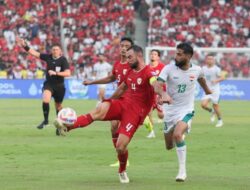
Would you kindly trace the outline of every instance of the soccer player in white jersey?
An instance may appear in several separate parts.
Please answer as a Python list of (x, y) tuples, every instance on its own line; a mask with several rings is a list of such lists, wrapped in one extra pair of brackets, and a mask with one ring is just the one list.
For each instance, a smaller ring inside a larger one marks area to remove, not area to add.
[[(110, 73), (112, 69), (112, 67), (108, 62), (107, 64), (106, 59), (103, 55), (99, 55), (99, 57), (100, 61), (94, 65), (94, 75), (96, 79), (96, 80), (101, 79), (107, 77)], [(106, 84), (99, 84), (98, 87), (98, 97), (100, 103), (105, 97)]]
[[(206, 65), (202, 67), (207, 83), (207, 84), (212, 91), (213, 93), (209, 95), (204, 95), (202, 98), (201, 107), (211, 113), (211, 122), (213, 123), (215, 120), (215, 115), (217, 116), (218, 120), (216, 126), (217, 127), (222, 127), (223, 125), (223, 123), (220, 110), (219, 109), (220, 86), (220, 84), (219, 83), (224, 80), (224, 78), (221, 74), (221, 70), (215, 63), (215, 59), (213, 55), (212, 54), (208, 54), (206, 57)], [(213, 108), (208, 107), (210, 100), (212, 103)]]
[[(189, 132), (190, 130), (192, 118), (194, 115), (194, 101), (195, 95), (196, 81), (198, 81), (201, 86), (207, 94), (212, 94), (206, 83), (201, 67), (195, 65), (190, 63), (190, 58), (191, 60), (193, 54), (193, 50), (192, 46), (187, 43), (180, 43), (177, 47), (175, 58), (175, 63), (170, 64), (165, 66), (158, 77), (157, 81), (154, 85), (155, 91), (160, 95), (159, 103), (168, 103), (164, 105), (164, 132), (166, 149), (168, 150), (172, 149), (176, 144), (176, 149), (179, 165), (179, 171), (175, 181), (185, 181), (187, 176), (186, 171), (186, 147), (185, 142), (183, 137), (185, 132)], [(166, 82), (167, 92), (163, 92), (163, 86)]]

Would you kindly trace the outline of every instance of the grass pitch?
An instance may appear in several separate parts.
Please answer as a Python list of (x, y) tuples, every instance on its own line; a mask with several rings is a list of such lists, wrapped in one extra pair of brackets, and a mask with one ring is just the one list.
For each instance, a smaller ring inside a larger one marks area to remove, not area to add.
[[(32, 100), (14, 99), (10, 100), (0, 99), (0, 116), (1, 120), (0, 131), (0, 190), (39, 190), (43, 189), (50, 190), (86, 190), (107, 190), (119, 189), (138, 190), (142, 189), (155, 190), (167, 189), (204, 190), (218, 189), (233, 190), (250, 190), (250, 184), (250, 133), (250, 102), (244, 101), (230, 101), (221, 102), (224, 124), (223, 128), (215, 128), (209, 121), (209, 114), (200, 109), (198, 101), (196, 107), (196, 113), (193, 121), (191, 134), (187, 136), (186, 141), (188, 150), (187, 163), (188, 180), (183, 183), (176, 183), (175, 178), (177, 171), (177, 159), (175, 150), (166, 152), (161, 129), (163, 124), (155, 124), (157, 139), (146, 139), (147, 132), (144, 127), (140, 127), (129, 146), (129, 157), (130, 165), (127, 170), (131, 181), (131, 184), (120, 184), (117, 175), (117, 168), (112, 168), (108, 165), (116, 160), (116, 156), (111, 139), (109, 122), (95, 122), (89, 128), (73, 130), (67, 137), (55, 137), (55, 130), (52, 125), (42, 130), (37, 130), (36, 126), (42, 121), (41, 100)], [(78, 114), (87, 112), (95, 106), (95, 101), (83, 100), (66, 100), (63, 105), (74, 108)], [(55, 116), (54, 106), (51, 102), (50, 117), (51, 124)]]

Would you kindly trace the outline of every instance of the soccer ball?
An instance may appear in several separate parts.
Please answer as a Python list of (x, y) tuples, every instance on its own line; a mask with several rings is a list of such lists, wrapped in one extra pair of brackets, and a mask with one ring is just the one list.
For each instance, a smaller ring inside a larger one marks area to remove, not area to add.
[(64, 108), (60, 110), (57, 117), (58, 117), (59, 121), (64, 124), (69, 125), (73, 125), (74, 123), (77, 119), (77, 115), (75, 111), (71, 108)]

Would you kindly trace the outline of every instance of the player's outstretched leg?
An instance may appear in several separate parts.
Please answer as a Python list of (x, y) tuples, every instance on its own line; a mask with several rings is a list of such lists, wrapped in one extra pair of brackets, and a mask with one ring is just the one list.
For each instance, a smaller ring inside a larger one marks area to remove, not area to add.
[(71, 125), (66, 125), (61, 122), (57, 117), (54, 122), (54, 126), (58, 129), (59, 135), (64, 136), (66, 135), (66, 133), (73, 129), (79, 128), (81, 127), (85, 127), (92, 123), (94, 121), (91, 115), (92, 114), (85, 114), (87, 115), (83, 115), (79, 116), (74, 124), (70, 126)]

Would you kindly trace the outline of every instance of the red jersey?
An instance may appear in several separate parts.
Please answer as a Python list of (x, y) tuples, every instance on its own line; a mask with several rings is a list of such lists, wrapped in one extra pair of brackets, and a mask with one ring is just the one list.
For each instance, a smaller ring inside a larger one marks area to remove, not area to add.
[(163, 68), (164, 68), (165, 64), (161, 63), (160, 63), (155, 67), (151, 65), (150, 64), (151, 69), (155, 72), (155, 75), (159, 76), (160, 73)]
[(143, 69), (139, 71), (131, 70), (128, 74), (126, 78), (125, 82), (127, 86), (127, 92), (124, 96), (124, 100), (125, 106), (134, 111), (135, 114), (139, 114), (140, 116), (145, 117), (151, 109), (152, 106), (154, 101), (154, 92), (153, 88), (150, 83), (150, 78), (156, 75), (154, 73), (148, 65), (143, 68)]
[(129, 63), (123, 63), (123, 64), (119, 61), (118, 61), (114, 63), (112, 73), (115, 77), (117, 81), (117, 84), (118, 86), (125, 80), (126, 76), (131, 69), (129, 65), (127, 64)]
[[(155, 67), (154, 68), (151, 64), (150, 66), (152, 71), (153, 70), (154, 71), (156, 76), (160, 76), (159, 75), (161, 71), (165, 66), (165, 64), (161, 63), (157, 63), (159, 64)], [(166, 86), (164, 83), (163, 90), (166, 91)]]

